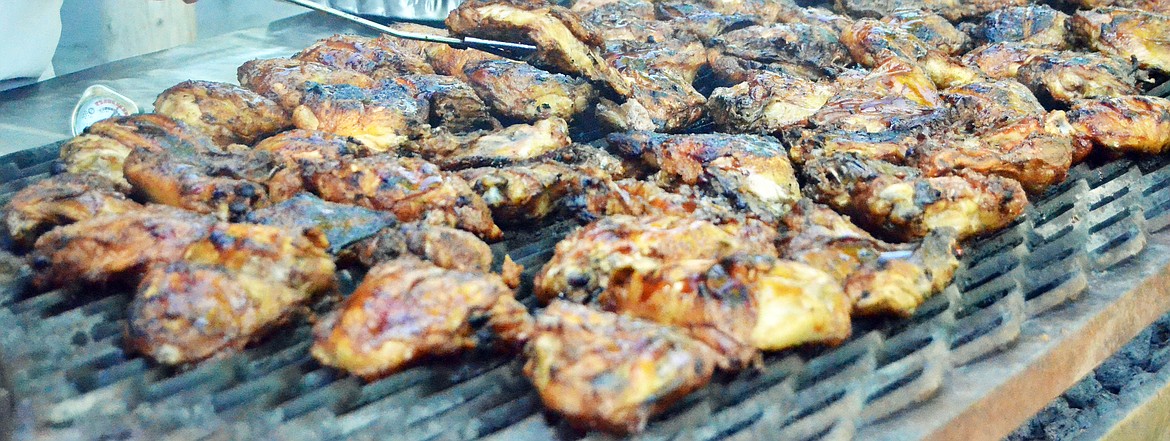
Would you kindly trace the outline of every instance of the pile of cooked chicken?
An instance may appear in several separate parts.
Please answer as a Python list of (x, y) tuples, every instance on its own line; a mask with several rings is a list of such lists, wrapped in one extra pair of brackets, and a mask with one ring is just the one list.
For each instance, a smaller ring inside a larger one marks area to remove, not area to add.
[[(839, 0), (831, 9), (798, 6), (786, 0), (579, 0), (570, 7), (533, 0), (469, 0), (447, 17), (453, 34), (535, 43), (538, 51), (528, 63), (433, 43), (343, 35), (324, 39), (290, 58), (253, 60), (239, 67), (239, 85), (189, 80), (161, 93), (151, 113), (101, 121), (61, 147), (59, 173), (16, 193), (4, 214), (8, 233), (27, 253), (37, 288), (120, 285), (136, 289), (127, 317), (127, 344), (162, 364), (187, 364), (237, 351), (312, 308), (333, 310), (312, 318), (316, 331), (311, 354), (323, 364), (372, 380), (421, 361), (490, 346), (525, 358), (524, 370), (547, 407), (581, 428), (636, 432), (672, 402), (709, 382), (714, 372), (758, 368), (762, 352), (840, 343), (851, 335), (851, 316), (909, 314), (953, 280), (960, 243), (1012, 224), (1032, 198), (1064, 179), (1069, 168), (1092, 154), (1160, 153), (1170, 147), (1170, 100), (1138, 95), (1170, 70), (1170, 7), (1164, 2), (1082, 0), (1085, 5), (1032, 5), (1022, 0), (948, 1)], [(496, 263), (487, 243), (568, 218), (581, 221), (531, 281), (534, 303), (521, 303), (514, 294), (527, 274), (508, 258)], [(340, 268), (367, 269), (353, 294), (342, 297), (334, 274)], [(569, 138), (579, 127), (609, 134), (587, 146)], [(449, 31), (402, 24), (402, 29), (442, 35)]]

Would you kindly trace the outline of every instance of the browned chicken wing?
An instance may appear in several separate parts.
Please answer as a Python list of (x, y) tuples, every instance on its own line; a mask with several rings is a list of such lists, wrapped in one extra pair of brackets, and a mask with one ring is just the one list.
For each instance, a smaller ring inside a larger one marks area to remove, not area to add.
[(527, 315), (525, 308), (514, 299), (512, 292), (497, 275), (473, 271), (448, 270), (414, 258), (401, 258), (373, 267), (351, 296), (346, 299), (338, 310), (322, 319), (315, 327), (315, 340), (310, 353), (322, 364), (335, 367), (367, 379), (374, 379), (393, 373), (418, 360), (429, 357), (454, 355), (481, 345), (477, 335), (477, 328), (485, 327), (494, 330), (505, 342), (518, 337), (497, 320)]
[(332, 85), (345, 84), (361, 88), (372, 88), (376, 82), (367, 75), (350, 69), (327, 66), (319, 63), (294, 59), (276, 58), (278, 59), (263, 59), (248, 61), (239, 67), (237, 73), (240, 84), (278, 103), (285, 109), (290, 112), (302, 103), (304, 90), (313, 84)]
[(933, 49), (948, 55), (959, 55), (968, 50), (972, 39), (965, 33), (958, 29), (942, 16), (925, 9), (904, 9), (896, 10), (882, 18), (883, 22), (898, 27), (919, 39)]
[(125, 160), (125, 177), (133, 186), (136, 192), (149, 201), (182, 208), (200, 213), (212, 214), (222, 220), (237, 219), (246, 214), (250, 209), (268, 205), (265, 183), (273, 168), (271, 157), (265, 153), (242, 149), (226, 150), (213, 146), (202, 148), (155, 150), (136, 147)]
[(167, 206), (149, 205), (142, 209), (119, 214), (102, 215), (54, 229), (39, 238), (28, 260), (37, 273), (33, 283), (41, 289), (88, 284), (98, 285), (114, 282), (136, 284), (144, 272), (153, 265), (173, 262), (181, 258), (189, 245), (206, 237), (214, 222), (214, 218)]
[(352, 254), (352, 259), (369, 268), (406, 256), (414, 256), (427, 261), (441, 268), (462, 271), (476, 271), (485, 273), (490, 270), (493, 258), (491, 249), (488, 245), (471, 233), (448, 227), (413, 222), (384, 228), (375, 235), (354, 244), (346, 249), (346, 253)]
[(921, 242), (911, 247), (889, 244), (879, 240), (855, 225), (847, 218), (826, 207), (806, 199), (798, 203), (783, 222), (784, 229), (778, 244), (782, 257), (805, 263), (826, 272), (842, 285), (852, 303), (854, 312), (861, 314), (890, 314), (908, 316), (924, 301), (949, 285), (958, 266), (956, 236), (954, 230), (947, 228), (936, 229), (928, 233)]
[(686, 217), (660, 216), (639, 217), (619, 215), (603, 218), (579, 229), (557, 244), (554, 255), (537, 276), (534, 285), (535, 294), (544, 302), (560, 297), (580, 302), (591, 298), (606, 288), (614, 274), (625, 269), (649, 269), (667, 262), (689, 259), (717, 259), (739, 252), (756, 255), (777, 255), (772, 243), (776, 236), (773, 228), (754, 220), (716, 224), (709, 221)]
[(661, 132), (677, 132), (690, 126), (702, 117), (703, 105), (707, 99), (691, 85), (699, 68), (706, 64), (706, 52), (701, 43), (647, 43), (628, 41), (620, 41), (606, 45), (606, 61), (618, 71), (631, 85), (632, 96), (623, 103), (616, 103), (604, 98), (597, 104), (597, 114), (600, 120), (614, 130), (622, 131), (635, 130), (651, 130)]
[(335, 35), (318, 42), (295, 55), (295, 59), (323, 64), (330, 67), (350, 69), (368, 75), (377, 80), (388, 79), (407, 74), (431, 74), (435, 72), (424, 58), (415, 52), (405, 49), (398, 44), (400, 40), (387, 36), (374, 38), (354, 35)]
[(420, 137), (428, 131), (429, 104), (426, 100), (416, 97), (409, 89), (392, 81), (385, 81), (370, 89), (364, 89), (348, 85), (314, 85), (305, 90), (302, 102), (293, 113), (293, 120), (298, 129), (319, 130), (353, 138), (370, 149), (381, 152), (393, 150), (409, 139)]
[(134, 148), (141, 148), (157, 151), (166, 150), (215, 148), (209, 137), (183, 123), (160, 114), (140, 114), (123, 117), (106, 119), (98, 122), (86, 129), (83, 135), (72, 139), (61, 147), (59, 158), (67, 172), (78, 174), (91, 173), (103, 176), (120, 184), (128, 184), (123, 173), (125, 159)]
[(969, 66), (975, 67), (992, 79), (1015, 79), (1020, 68), (1034, 57), (1041, 55), (1052, 54), (1056, 52), (1052, 49), (1020, 43), (1007, 42), (1005, 43), (995, 43), (981, 46), (969, 52), (962, 57), (962, 63)]
[(585, 110), (596, 95), (594, 88), (584, 80), (561, 74), (550, 73), (525, 63), (509, 60), (490, 60), (470, 65), (463, 71), (468, 82), (479, 96), (501, 117), (526, 122), (532, 122), (553, 117), (570, 119)]
[(953, 227), (960, 239), (996, 231), (1014, 221), (1022, 213), (1027, 202), (1026, 194), (1019, 182), (997, 176), (987, 176), (969, 172), (961, 172), (955, 176), (925, 177), (918, 170), (845, 153), (823, 157), (818, 157), (804, 164), (803, 170), (810, 193), (814, 199), (850, 216), (852, 220), (878, 236), (898, 241), (909, 241), (924, 238), (930, 231)]
[(1058, 50), (1066, 49), (1069, 45), (1068, 36), (1069, 16), (1046, 5), (1030, 5), (1000, 9), (989, 13), (973, 31), (976, 40), (982, 43), (1012, 42)]
[(308, 191), (307, 182), (308, 176), (319, 168), (327, 167), (343, 158), (365, 153), (366, 149), (362, 146), (353, 142), (349, 138), (325, 132), (295, 129), (267, 138), (256, 145), (254, 151), (267, 153), (272, 159), (275, 169), (268, 179), (267, 183), (268, 195), (271, 201), (277, 202), (286, 200), (301, 192)]
[(499, 124), (489, 113), (488, 108), (472, 87), (463, 81), (451, 76), (430, 74), (432, 75), (408, 75), (395, 78), (394, 81), (410, 90), (416, 98), (420, 98), (428, 102), (430, 111), (428, 122), (433, 127), (443, 127), (453, 132), (468, 132), (477, 130), (498, 128)]
[(577, 14), (566, 8), (537, 0), (470, 0), (462, 3), (448, 15), (445, 24), (453, 33), (484, 38), (533, 42), (537, 48), (536, 57), (544, 67), (568, 74), (581, 76), (604, 85), (619, 96), (631, 96), (630, 84), (605, 62), (601, 55), (603, 43), (601, 36), (590, 26), (586, 25)]
[(707, 103), (707, 111), (720, 131), (731, 133), (777, 134), (794, 127), (807, 124), (809, 118), (817, 112), (836, 92), (830, 85), (792, 76), (770, 72), (760, 72), (750, 77), (747, 81), (729, 88), (718, 88), (713, 91)]
[(1124, 60), (1101, 54), (1065, 51), (1061, 52), (1033, 56), (1017, 70), (1017, 80), (1029, 87), (1039, 98), (1052, 100), (1068, 105), (1083, 99), (1137, 94), (1135, 68)]
[(1170, 73), (1170, 15), (1159, 14), (1132, 9), (1110, 8), (1102, 8), (1089, 11), (1078, 11), (1072, 20), (1072, 27), (1094, 50), (1126, 60), (1134, 60), (1140, 68)]
[(1130, 152), (1154, 154), (1161, 154), (1170, 149), (1170, 100), (1148, 96), (1125, 96), (1081, 101), (1075, 104), (1068, 112), (1068, 118), (1073, 127), (1079, 144), (1086, 146), (1098, 146), (1117, 152)]
[(474, 191), (479, 194), (491, 209), (493, 219), (500, 224), (521, 224), (545, 218), (556, 209), (560, 200), (571, 192), (578, 191), (589, 177), (564, 165), (553, 162), (537, 162), (539, 163), (502, 167), (486, 167), (461, 170), (457, 174), (469, 183)]
[(669, 191), (652, 182), (633, 179), (623, 179), (619, 180), (601, 179), (589, 184), (579, 193), (569, 198), (567, 205), (575, 210), (578, 217), (588, 221), (592, 221), (605, 216), (621, 215), (644, 216), (667, 216), (690, 217), (718, 222), (742, 217), (731, 208), (732, 204), (721, 197), (715, 197), (705, 194), (691, 186), (677, 186), (673, 191)]
[[(730, 64), (729, 60), (713, 62), (713, 67), (724, 82), (731, 86), (755, 71), (766, 70), (814, 80), (839, 74), (852, 60), (848, 50), (838, 38), (837, 33), (827, 27), (800, 23), (781, 23), (767, 26), (752, 26), (725, 33), (715, 38), (713, 42), (713, 53), (750, 62)], [(760, 67), (753, 67), (751, 62), (760, 63)], [(748, 72), (736, 73), (737, 68)]]
[(640, 157), (649, 165), (659, 170), (659, 179), (668, 189), (677, 184), (702, 185), (713, 193), (734, 201), (737, 207), (745, 209), (765, 220), (773, 220), (786, 213), (790, 205), (800, 197), (800, 190), (787, 151), (775, 138), (751, 135), (706, 134), (690, 135), (666, 135), (644, 132), (610, 134), (608, 140), (612, 148), (629, 157)]
[(988, 13), (1002, 8), (1026, 5), (1028, 0), (902, 0), (893, 2), (884, 0), (836, 0), (837, 8), (857, 17), (885, 17), (900, 9), (927, 9), (939, 14), (952, 21), (958, 21), (970, 18), (983, 16)]
[(571, 145), (571, 140), (568, 134), (568, 125), (565, 120), (554, 117), (529, 124), (516, 124), (495, 132), (489, 132), (475, 137), (449, 155), (436, 160), (446, 169), (453, 169), (488, 166), (499, 166), (528, 160)]
[(242, 349), (248, 343), (261, 337), (273, 328), (290, 320), (298, 308), (305, 306), (317, 295), (335, 288), (334, 263), (325, 251), (328, 242), (318, 233), (294, 234), (278, 227), (244, 224), (218, 224), (206, 238), (192, 244), (178, 262), (154, 267), (145, 276), (130, 307), (128, 331), (129, 345), (160, 363), (173, 365), (192, 362)]
[(44, 179), (16, 192), (4, 207), (4, 224), (9, 235), (18, 246), (27, 248), (32, 246), (39, 236), (56, 227), (70, 224), (103, 215), (118, 214), (140, 209), (141, 205), (125, 197), (124, 188), (102, 176), (93, 174), (76, 174), (66, 173)]
[(452, 226), (471, 232), (486, 240), (499, 240), (503, 233), (491, 219), (490, 210), (481, 198), (471, 190), (466, 181), (456, 175), (441, 171), (438, 166), (417, 158), (401, 158), (386, 154), (362, 158), (344, 159), (331, 167), (323, 167), (312, 172), (309, 177), (312, 191), (328, 201), (351, 204), (394, 213), (403, 222), (421, 220), (428, 224)]
[(166, 90), (158, 96), (154, 104), (157, 113), (169, 116), (207, 134), (219, 145), (240, 144), (250, 145), (262, 138), (292, 126), (288, 112), (273, 101), (245, 88), (230, 84), (205, 81), (185, 81)]
[(525, 349), (526, 363), (523, 372), (532, 382), (546, 407), (565, 416), (570, 423), (582, 428), (607, 430), (624, 433), (641, 431), (652, 416), (668, 408), (672, 403), (709, 383), (716, 364), (714, 354), (705, 346), (671, 327), (557, 300), (537, 316), (532, 337)]
[(735, 255), (721, 260), (685, 260), (665, 263), (649, 270), (629, 269), (615, 274), (606, 290), (597, 297), (596, 303), (604, 309), (684, 329), (687, 334), (711, 347), (722, 357), (721, 368), (734, 369), (751, 365), (759, 350), (779, 350), (810, 343), (836, 344), (848, 337), (851, 331), (850, 313), (851, 303), (838, 282), (825, 272), (801, 263), (764, 256)]

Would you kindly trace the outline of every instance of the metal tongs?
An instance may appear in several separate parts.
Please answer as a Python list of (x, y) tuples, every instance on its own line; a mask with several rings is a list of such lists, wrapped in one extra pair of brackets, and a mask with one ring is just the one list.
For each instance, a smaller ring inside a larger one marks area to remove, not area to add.
[(280, 0), (321, 12), (353, 22), (389, 35), (406, 39), (446, 44), (458, 48), (472, 48), (495, 54), (506, 58), (523, 60), (537, 50), (536, 46), (518, 43), (482, 39), (471, 37), (449, 37), (397, 30), (362, 17), (308, 0)]

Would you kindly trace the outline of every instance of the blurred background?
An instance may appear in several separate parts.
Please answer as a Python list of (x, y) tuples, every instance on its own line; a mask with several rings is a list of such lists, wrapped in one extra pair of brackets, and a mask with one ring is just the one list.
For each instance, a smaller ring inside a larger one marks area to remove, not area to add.
[(201, 0), (192, 6), (177, 0), (65, 0), (62, 10), (62, 36), (52, 63), (58, 76), (121, 59), (152, 52), (246, 28), (265, 25), (269, 22), (303, 12), (303, 8), (274, 0)]

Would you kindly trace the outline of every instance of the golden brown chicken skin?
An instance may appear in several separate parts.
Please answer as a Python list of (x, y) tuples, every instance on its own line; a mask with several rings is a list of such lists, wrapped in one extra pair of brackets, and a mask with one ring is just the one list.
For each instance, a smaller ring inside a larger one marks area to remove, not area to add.
[(290, 112), (302, 103), (304, 90), (313, 84), (334, 85), (346, 84), (361, 88), (372, 88), (376, 82), (366, 74), (350, 69), (327, 66), (319, 63), (294, 59), (277, 58), (252, 60), (245, 63), (238, 68), (237, 75), (241, 85), (280, 104), (284, 109)]
[(2, 211), (8, 235), (18, 246), (26, 248), (32, 247), (39, 236), (56, 227), (70, 224), (103, 215), (118, 214), (140, 209), (141, 205), (127, 198), (122, 187), (102, 176), (93, 174), (76, 174), (66, 173), (47, 178), (22, 189), (14, 194)]
[[(766, 70), (780, 72), (795, 76), (814, 80), (834, 76), (843, 70), (852, 60), (848, 50), (839, 39), (837, 34), (827, 27), (800, 23), (781, 23), (765, 26), (752, 26), (728, 32), (713, 39), (713, 50), (723, 55), (759, 63), (767, 66)], [(727, 80), (733, 80), (740, 76), (723, 73), (722, 77)]]
[(569, 146), (571, 142), (568, 132), (568, 123), (562, 119), (554, 117), (529, 124), (515, 124), (501, 130), (479, 134), (451, 154), (436, 160), (446, 169), (456, 169), (487, 166), (501, 166), (533, 159), (553, 151)]
[(666, 41), (672, 38), (674, 34), (674, 28), (669, 21), (657, 20), (654, 3), (646, 1), (632, 1), (621, 0), (598, 5), (580, 1), (573, 4), (571, 10), (581, 15), (582, 19), (596, 28), (606, 42), (621, 41), (647, 41), (651, 38), (655, 41)]
[(452, 33), (491, 39), (532, 42), (537, 48), (536, 57), (541, 66), (563, 73), (581, 76), (605, 86), (618, 96), (630, 96), (630, 84), (603, 60), (601, 53), (603, 42), (601, 37), (592, 27), (585, 24), (578, 15), (566, 8), (535, 0), (474, 0), (463, 3), (449, 14), (445, 23)]
[(1062, 50), (1069, 47), (1068, 37), (1069, 15), (1045, 5), (1030, 5), (1005, 8), (990, 12), (973, 31), (976, 40), (983, 43), (1015, 42), (1031, 46)]
[(580, 218), (587, 221), (593, 221), (606, 216), (620, 215), (643, 216), (667, 216), (690, 217), (718, 222), (743, 217), (731, 208), (732, 204), (720, 197), (710, 196), (691, 186), (678, 186), (673, 191), (669, 191), (652, 182), (634, 179), (613, 180), (609, 179), (598, 179), (585, 186), (580, 192), (569, 197), (565, 203)]
[(906, 31), (934, 49), (948, 55), (960, 55), (968, 49), (971, 43), (971, 37), (958, 29), (942, 16), (926, 9), (916, 9), (904, 8), (896, 10), (881, 19), (885, 23), (896, 26)]
[(369, 268), (406, 256), (413, 256), (427, 261), (441, 268), (462, 271), (476, 271), (485, 273), (490, 270), (493, 258), (491, 249), (487, 244), (469, 232), (448, 227), (413, 222), (384, 228), (375, 235), (354, 244), (346, 249), (344, 253), (352, 255), (351, 259)]
[(904, 28), (895, 24), (871, 19), (863, 19), (855, 22), (847, 29), (841, 33), (841, 41), (849, 50), (855, 61), (863, 66), (878, 69), (885, 63), (895, 59), (916, 65), (925, 72), (933, 83), (939, 87), (948, 87), (964, 84), (981, 79), (984, 75), (975, 68), (962, 64), (937, 48), (932, 43), (924, 42), (909, 31), (912, 27)]
[(347, 85), (314, 85), (305, 90), (302, 102), (293, 113), (293, 120), (297, 128), (309, 130), (319, 130), (353, 138), (372, 150), (381, 152), (392, 151), (410, 139), (420, 137), (428, 131), (429, 104), (426, 100), (416, 97), (409, 89), (392, 81), (383, 81), (370, 90)]
[(264, 183), (272, 170), (271, 158), (266, 154), (245, 149), (225, 150), (213, 147), (208, 149), (190, 150), (177, 149), (157, 151), (136, 147), (127, 158), (125, 164), (125, 177), (133, 185), (135, 192), (151, 202), (174, 206), (200, 213), (211, 214), (222, 220), (238, 219), (252, 209), (268, 205), (268, 199)]
[(142, 209), (119, 214), (102, 215), (57, 228), (41, 236), (29, 256), (29, 261), (36, 274), (34, 285), (41, 289), (46, 289), (80, 284), (97, 285), (118, 282), (136, 284), (145, 270), (154, 265), (176, 261), (181, 258), (189, 245), (206, 237), (214, 221), (211, 217), (168, 206), (149, 205)]
[(310, 174), (311, 191), (327, 201), (350, 204), (394, 213), (403, 222), (420, 220), (430, 224), (456, 227), (473, 233), (486, 240), (494, 241), (502, 238), (502, 232), (492, 220), (489, 208), (461, 177), (440, 170), (438, 166), (417, 158), (401, 158), (385, 154), (365, 158), (345, 159), (330, 167), (323, 167)]
[(667, 409), (674, 402), (708, 383), (716, 366), (715, 356), (707, 347), (671, 327), (557, 300), (537, 316), (532, 337), (525, 349), (526, 364), (523, 371), (533, 384), (546, 407), (566, 417), (570, 424), (583, 429), (598, 429), (621, 433), (639, 432), (652, 416)]
[(582, 174), (564, 165), (553, 162), (537, 162), (539, 163), (501, 167), (484, 167), (461, 170), (457, 174), (467, 181), (475, 192), (480, 195), (491, 209), (493, 218), (497, 223), (517, 225), (540, 220), (554, 212), (560, 200), (571, 192), (577, 192), (589, 178)]
[(701, 184), (713, 193), (734, 201), (738, 208), (745, 209), (765, 220), (775, 219), (787, 212), (788, 206), (800, 198), (800, 191), (787, 151), (775, 138), (751, 135), (704, 134), (692, 135), (664, 135), (646, 132), (612, 133), (608, 138), (611, 148), (629, 157), (640, 157), (650, 166), (659, 170), (659, 178), (667, 188), (677, 184), (696, 185)]
[(92, 173), (103, 176), (122, 185), (128, 185), (123, 172), (125, 159), (134, 148), (144, 148), (149, 150), (194, 149), (214, 148), (213, 142), (206, 135), (164, 115), (154, 114), (140, 114), (99, 121), (85, 130), (84, 134), (67, 142), (61, 147), (59, 160), (66, 171), (77, 174)]
[(825, 206), (806, 199), (798, 203), (783, 222), (783, 231), (777, 244), (782, 257), (810, 265), (829, 274), (842, 285), (852, 304), (855, 313), (866, 315), (876, 314), (911, 315), (920, 304), (949, 285), (958, 266), (956, 236), (953, 229), (942, 228), (929, 232), (920, 243), (908, 246), (891, 244), (878, 240), (843, 216)]
[(1166, 14), (1170, 14), (1170, 4), (1160, 0), (1073, 0), (1069, 1), (1083, 9), (1090, 9), (1111, 6), (1119, 8), (1130, 8), (1155, 13)]
[(154, 104), (157, 113), (169, 116), (209, 135), (218, 145), (241, 144), (250, 145), (261, 139), (291, 126), (292, 122), (287, 111), (273, 101), (245, 88), (231, 84), (206, 81), (185, 81), (166, 90), (158, 96)]
[(1055, 53), (1056, 51), (1052, 49), (1020, 43), (1005, 42), (1003, 43), (994, 43), (981, 46), (967, 53), (961, 58), (961, 62), (966, 65), (975, 67), (992, 79), (1015, 79), (1018, 73), (1019, 68), (1036, 56)]
[(1167, 41), (1167, 35), (1170, 35), (1170, 16), (1132, 9), (1112, 8), (1102, 8), (1089, 11), (1078, 11), (1071, 21), (1073, 30), (1094, 49), (1103, 53), (1127, 60), (1134, 60), (1140, 68), (1157, 70), (1163, 72), (1170, 72), (1170, 45)]
[(308, 191), (307, 177), (321, 167), (327, 167), (340, 159), (365, 153), (366, 149), (361, 145), (353, 142), (350, 138), (319, 131), (293, 129), (265, 139), (256, 145), (253, 150), (268, 154), (273, 161), (274, 170), (266, 182), (269, 198), (273, 203), (287, 200), (299, 193)]
[(420, 75), (397, 76), (394, 81), (410, 90), (415, 97), (428, 101), (430, 114), (427, 122), (433, 127), (443, 127), (453, 132), (466, 132), (484, 129), (498, 128), (499, 124), (489, 113), (489, 109), (472, 87), (457, 78), (444, 75)]
[(584, 80), (561, 74), (550, 73), (522, 62), (510, 60), (490, 60), (470, 65), (463, 72), (467, 81), (478, 95), (483, 99), (495, 114), (503, 118), (526, 122), (531, 122), (554, 117), (569, 119), (584, 111), (596, 96), (593, 86)]
[(737, 369), (749, 366), (756, 359), (759, 350), (780, 350), (808, 343), (836, 344), (848, 337), (851, 331), (850, 314), (851, 304), (838, 282), (825, 272), (801, 263), (764, 256), (735, 255), (718, 261), (697, 259), (668, 262), (649, 271), (630, 269), (616, 273), (608, 288), (597, 297), (596, 302), (602, 309), (681, 328), (690, 336), (712, 348), (721, 356), (720, 368)]
[(739, 252), (762, 255), (777, 255), (773, 243), (776, 236), (774, 229), (758, 221), (748, 220), (718, 224), (696, 218), (669, 216), (647, 216), (639, 217), (620, 215), (603, 218), (578, 229), (556, 245), (554, 255), (538, 274), (534, 283), (534, 292), (541, 301), (548, 302), (558, 297), (580, 302), (588, 300), (605, 289), (616, 272), (629, 268), (647, 270), (667, 262), (688, 259), (717, 259)]
[(915, 0), (890, 2), (882, 0), (836, 0), (837, 9), (856, 17), (882, 17), (887, 16), (900, 9), (927, 9), (939, 14), (954, 22), (983, 16), (990, 12), (1003, 8), (1015, 6), (1022, 6), (1029, 3), (1025, 0)]
[(1040, 99), (1048, 99), (1068, 105), (1083, 99), (1137, 94), (1135, 68), (1125, 60), (1101, 54), (1065, 51), (1049, 54), (1043, 54), (1032, 57), (1018, 69), (1016, 79), (1030, 88)]
[(319, 41), (295, 55), (295, 59), (323, 64), (330, 67), (350, 69), (370, 76), (376, 80), (388, 79), (407, 74), (433, 74), (434, 70), (423, 57), (412, 51), (404, 49), (397, 43), (401, 40), (387, 36), (374, 38), (354, 35), (336, 35)]
[(1152, 154), (1161, 154), (1170, 149), (1170, 99), (1148, 96), (1124, 96), (1081, 101), (1075, 104), (1068, 112), (1068, 118), (1073, 128), (1078, 144), (1086, 146), (1096, 146), (1116, 152), (1128, 152)]
[(835, 93), (833, 86), (779, 73), (761, 72), (754, 75), (747, 81), (729, 88), (719, 88), (713, 91), (707, 103), (707, 111), (720, 131), (731, 133), (777, 134), (789, 129), (807, 124), (808, 118), (815, 114)]
[(323, 236), (311, 231), (301, 235), (277, 227), (246, 224), (220, 224), (213, 227), (206, 238), (190, 245), (180, 261), (154, 267), (145, 276), (130, 307), (127, 333), (131, 347), (160, 363), (171, 365), (188, 363), (237, 351), (289, 320), (319, 294), (335, 289), (334, 263), (325, 250), (327, 243)]
[(954, 228), (960, 240), (996, 231), (1014, 221), (1023, 211), (1027, 203), (1026, 193), (1019, 182), (997, 176), (986, 176), (971, 172), (960, 172), (953, 176), (925, 177), (916, 169), (865, 158), (849, 153), (814, 158), (805, 163), (802, 170), (808, 185), (807, 191), (817, 200), (849, 216), (854, 222), (880, 237), (902, 242), (924, 238), (930, 231), (942, 228)]
[(483, 272), (448, 270), (414, 258), (400, 258), (374, 267), (350, 297), (333, 313), (322, 319), (314, 328), (315, 338), (311, 353), (319, 362), (367, 379), (374, 379), (391, 374), (421, 359), (430, 357), (455, 355), (483, 344), (476, 335), (479, 328), (493, 329), (506, 342), (518, 337), (505, 327), (509, 322), (496, 320), (528, 315), (525, 308), (514, 299), (512, 292), (497, 275)]
[(619, 131), (638, 130), (651, 130), (661, 132), (677, 132), (694, 124), (702, 115), (705, 97), (691, 86), (695, 75), (700, 66), (706, 65), (706, 52), (702, 44), (696, 42), (684, 43), (677, 42), (651, 43), (622, 41), (609, 43), (606, 48), (606, 61), (631, 83), (632, 96), (623, 103), (617, 103), (604, 98), (597, 104), (597, 117), (611, 129)]

